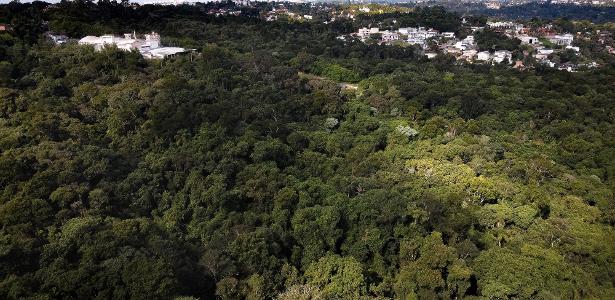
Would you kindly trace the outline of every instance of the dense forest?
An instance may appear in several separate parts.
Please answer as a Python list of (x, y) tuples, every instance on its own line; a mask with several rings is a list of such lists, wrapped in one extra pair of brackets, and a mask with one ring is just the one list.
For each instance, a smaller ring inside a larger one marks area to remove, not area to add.
[[(296, 299), (615, 299), (615, 63), (590, 72), (572, 73), (548, 69), (519, 71), (505, 67), (457, 64), (447, 56), (428, 61), (409, 48), (338, 41), (335, 36), (355, 30), (364, 20), (322, 23), (263, 22), (255, 10), (237, 18), (204, 16), (202, 6), (132, 6), (113, 2), (64, 1), (58, 5), (12, 3), (0, 6), (0, 22), (11, 23), (12, 30), (0, 33), (0, 299)], [(41, 36), (48, 29), (77, 38), (87, 34), (159, 31), (167, 44), (196, 48), (198, 53), (161, 60), (144, 60), (138, 52), (126, 52), (110, 47), (101, 51), (71, 43), (56, 47)], [(437, 8), (410, 13), (407, 22), (435, 22), (459, 31), (460, 17)]]

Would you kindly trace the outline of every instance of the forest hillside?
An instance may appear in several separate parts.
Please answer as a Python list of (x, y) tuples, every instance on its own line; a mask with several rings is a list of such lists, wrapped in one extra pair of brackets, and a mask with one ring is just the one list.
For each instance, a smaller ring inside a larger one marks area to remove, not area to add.
[[(334, 37), (355, 29), (356, 24), (342, 21), (332, 24), (268, 22), (248, 16), (216, 18), (199, 14), (198, 7), (129, 7), (80, 1), (48, 7), (42, 3), (2, 5), (0, 11), (13, 30), (0, 33), (0, 299), (15, 299), (597, 299), (615, 299), (615, 69), (613, 63), (592, 71), (573, 73), (541, 68), (523, 71), (500, 66), (463, 65), (445, 57), (429, 61), (410, 48), (341, 42)], [(71, 42), (57, 47), (43, 38), (41, 24), (74, 37), (90, 34), (159, 31), (165, 43), (198, 49), (195, 54), (160, 60), (145, 60), (140, 54), (110, 47), (100, 51)], [(456, 25), (459, 15), (441, 14)], [(410, 14), (419, 21), (429, 14)]]

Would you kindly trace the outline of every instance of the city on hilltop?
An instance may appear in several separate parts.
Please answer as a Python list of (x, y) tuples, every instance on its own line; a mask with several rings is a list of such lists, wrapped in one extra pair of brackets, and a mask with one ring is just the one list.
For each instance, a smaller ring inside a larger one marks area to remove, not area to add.
[[(573, 45), (574, 35), (567, 33), (558, 34), (548, 25), (533, 29), (518, 23), (510, 22), (487, 22), (485, 26), (471, 27), (472, 35), (468, 35), (461, 39), (457, 39), (454, 32), (440, 32), (431, 28), (419, 27), (398, 28), (397, 30), (381, 30), (377, 27), (361, 28), (356, 32), (346, 36), (342, 35), (336, 38), (343, 41), (349, 39), (356, 38), (365, 43), (373, 43), (391, 45), (415, 45), (421, 48), (428, 58), (433, 58), (440, 54), (449, 54), (460, 60), (470, 63), (499, 63), (514, 64), (515, 69), (525, 67), (523, 59), (528, 56), (534, 58), (537, 63), (559, 68), (562, 70), (573, 71), (581, 67), (598, 67), (595, 62), (585, 65), (563, 64), (557, 64), (549, 59), (549, 55), (566, 51), (573, 51), (577, 56), (581, 49)], [(476, 42), (473, 34), (480, 34), (486, 30), (499, 34), (501, 39), (513, 39), (519, 41), (520, 45), (528, 46), (521, 57), (517, 60), (513, 60), (512, 52), (508, 50), (502, 50), (482, 51)]]

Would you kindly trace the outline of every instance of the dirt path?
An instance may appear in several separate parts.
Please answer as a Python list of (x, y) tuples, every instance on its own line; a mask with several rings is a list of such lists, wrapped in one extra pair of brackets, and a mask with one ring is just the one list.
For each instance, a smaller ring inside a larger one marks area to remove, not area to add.
[[(306, 73), (302, 72), (298, 72), (298, 76), (302, 78), (312, 79), (321, 80), (331, 80), (329, 79), (324, 77)], [(359, 85), (350, 83), (345, 82), (341, 82), (337, 84), (341, 89), (348, 90), (357, 90)]]

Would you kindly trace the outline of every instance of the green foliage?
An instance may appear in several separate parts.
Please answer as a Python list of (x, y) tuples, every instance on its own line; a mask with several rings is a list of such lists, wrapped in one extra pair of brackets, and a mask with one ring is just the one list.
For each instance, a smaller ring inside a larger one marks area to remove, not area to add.
[(442, 297), (451, 297), (454, 295), (464, 296), (470, 285), (470, 279), (472, 272), (463, 262), (457, 259), (454, 249), (448, 247), (442, 243), (442, 235), (438, 232), (433, 232), (417, 245), (417, 241), (413, 240), (403, 241), (400, 246), (401, 266), (399, 273), (396, 277), (396, 281), (395, 288), (396, 294), (403, 298)]
[[(545, 249), (537, 246), (529, 245), (522, 245), (519, 254), (507, 249), (494, 248), (483, 253), (476, 259), (476, 270), (479, 279), (478, 284), (481, 295), (490, 298), (505, 298), (514, 295), (523, 298), (543, 297), (552, 298), (565, 298), (580, 297), (580, 293), (584, 293), (592, 289), (592, 284), (581, 287), (573, 278), (580, 278), (584, 275), (576, 274), (579, 270), (567, 264), (564, 259), (557, 251)], [(498, 270), (493, 267), (500, 266)]]
[(486, 29), (487, 30), (480, 31), (475, 34), (475, 40), (478, 46), (481, 51), (487, 51), (506, 50), (511, 51), (518, 50), (520, 45), (521, 41), (515, 38), (511, 39), (508, 38), (502, 34)]
[(338, 240), (341, 236), (342, 231), (337, 227), (340, 219), (339, 210), (333, 206), (320, 207), (322, 206), (315, 206), (307, 208), (298, 209), (292, 219), (293, 236), (297, 239), (298, 243), (302, 246), (303, 250), (302, 260), (307, 263), (315, 260), (322, 256), (329, 251), (334, 251)]
[(365, 293), (365, 285), (362, 267), (360, 263), (352, 257), (342, 257), (335, 255), (321, 257), (317, 262), (315, 262), (309, 265), (305, 273), (308, 283), (320, 288), (325, 298), (346, 299), (357, 299)]
[[(265, 22), (258, 19), (258, 11), (272, 8), (265, 2), (237, 17), (215, 17), (203, 14), (213, 8), (236, 8), (230, 3), (166, 6), (131, 6), (111, 2), (65, 1), (56, 5), (11, 3), (1, 6), (0, 21), (14, 24), (14, 30), (0, 34), (0, 299), (80, 299), (103, 298), (166, 299), (450, 299), (460, 298), (570, 299), (582, 298), (611, 299), (615, 297), (615, 207), (613, 201), (615, 182), (614, 72), (608, 56), (602, 69), (576, 73), (541, 70), (518, 71), (494, 66), (471, 66), (444, 59), (429, 61), (415, 58), (412, 48), (336, 41), (335, 37), (375, 22), (399, 26), (428, 26), (443, 30), (464, 31), (459, 16), (439, 8), (417, 8), (414, 12), (360, 15), (355, 22)], [(71, 43), (56, 47), (40, 38), (44, 25), (77, 38), (86, 34), (157, 30), (173, 45), (198, 48), (198, 54), (155, 61), (145, 60), (137, 53), (110, 48), (99, 51)], [(515, 42), (488, 32), (478, 38), (486, 49), (516, 47)], [(557, 27), (579, 26), (562, 21)], [(484, 19), (469, 20), (478, 26)]]
[(315, 73), (326, 77), (332, 80), (340, 82), (356, 82), (360, 80), (359, 74), (347, 68), (337, 64), (326, 63), (321, 61), (315, 64), (313, 68)]

